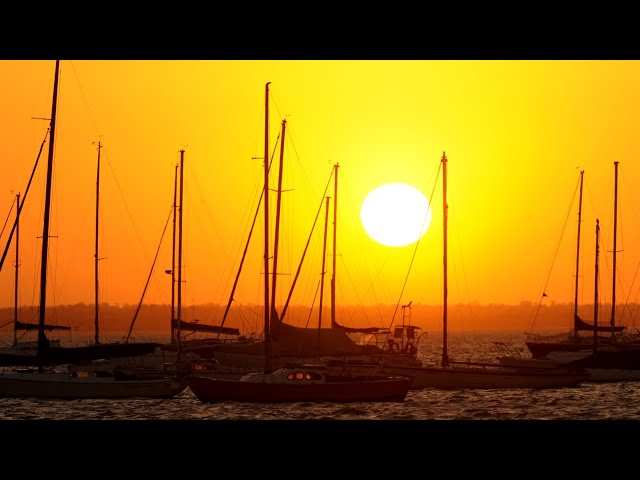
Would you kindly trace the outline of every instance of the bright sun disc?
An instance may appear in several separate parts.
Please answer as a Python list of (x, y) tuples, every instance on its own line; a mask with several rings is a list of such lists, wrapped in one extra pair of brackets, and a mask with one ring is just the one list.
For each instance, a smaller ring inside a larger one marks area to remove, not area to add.
[(400, 247), (409, 245), (420, 239), (428, 228), (431, 221), (431, 211), (426, 198), (417, 188), (401, 183), (392, 183), (383, 185), (371, 191), (365, 199), (361, 207), (361, 222), (368, 235), (377, 242), (387, 246)]

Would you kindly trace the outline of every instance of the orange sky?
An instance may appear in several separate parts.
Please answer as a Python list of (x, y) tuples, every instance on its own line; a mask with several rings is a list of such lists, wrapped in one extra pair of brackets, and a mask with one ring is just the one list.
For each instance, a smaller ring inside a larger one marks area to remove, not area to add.
[[(437, 304), (442, 302), (442, 182), (436, 176), (443, 150), (448, 156), (449, 246), (449, 302), (507, 304), (538, 300), (544, 288), (551, 303), (573, 301), (578, 198), (569, 212), (581, 169), (585, 169), (580, 300), (592, 303), (595, 217), (601, 221), (601, 302), (611, 298), (614, 161), (619, 161), (618, 252), (618, 301), (635, 301), (639, 289), (633, 284), (640, 259), (640, 225), (634, 186), (640, 178), (638, 131), (640, 106), (640, 62), (636, 61), (118, 61), (63, 61), (61, 65), (50, 246), (49, 291), (52, 304), (94, 303), (94, 238), (97, 141), (102, 141), (100, 200), (100, 302), (138, 304), (172, 204), (175, 166), (185, 148), (184, 253), (184, 303), (227, 303), (262, 183), (264, 149), (264, 84), (271, 81), (271, 148), (283, 118), (287, 119), (282, 229), (282, 248), (279, 264), (280, 303), (284, 301), (334, 163), (339, 162), (337, 296), (340, 303), (369, 305), (402, 303)], [(2, 168), (0, 179), (0, 213), (3, 225), (18, 191), (23, 194), (48, 123), (31, 117), (50, 117), (54, 60), (38, 61), (0, 61), (0, 137)], [(433, 200), (433, 221), (418, 247), (411, 272), (404, 285), (415, 246), (387, 248), (368, 238), (359, 221), (359, 208), (368, 192), (389, 181), (409, 183)], [(46, 153), (45, 148), (22, 214), (20, 234), (20, 305), (37, 305)], [(263, 301), (260, 279), (263, 224), (261, 212), (245, 269), (235, 297), (239, 303)], [(319, 281), (324, 207), (310, 251), (308, 272), (302, 274), (294, 302), (310, 303)], [(170, 267), (170, 223), (145, 302), (170, 303), (170, 277), (162, 272)], [(0, 306), (13, 306), (14, 254), (12, 246), (0, 275)], [(324, 302), (328, 302), (331, 260), (328, 256)], [(4, 249), (8, 235), (6, 226), (0, 245)]]

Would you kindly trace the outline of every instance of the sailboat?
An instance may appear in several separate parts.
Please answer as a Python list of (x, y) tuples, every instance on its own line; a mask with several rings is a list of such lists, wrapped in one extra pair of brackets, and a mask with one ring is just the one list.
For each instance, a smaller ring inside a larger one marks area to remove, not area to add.
[(463, 389), (467, 388), (480, 389), (503, 388), (554, 388), (575, 386), (589, 379), (589, 373), (581, 368), (544, 368), (508, 367), (503, 366), (498, 363), (468, 362), (457, 362), (450, 360), (448, 353), (448, 335), (447, 310), (448, 306), (447, 263), (447, 235), (448, 207), (446, 194), (447, 190), (447, 158), (444, 151), (441, 160), (443, 180), (443, 271), (444, 290), (443, 307), (443, 341), (441, 365), (432, 367), (426, 366), (413, 367), (409, 366), (387, 366), (384, 371), (391, 374), (407, 375), (412, 378), (411, 389), (435, 388), (448, 389)]
[[(21, 367), (26, 363), (22, 360), (12, 365), (22, 365), (18, 368), (3, 369), (0, 373), (0, 397), (82, 398), (121, 398), (130, 397), (171, 398), (186, 389), (186, 379), (162, 375), (138, 378), (120, 376), (105, 357), (97, 362), (76, 362), (62, 361), (66, 347), (52, 347), (45, 333), (46, 302), (47, 292), (46, 286), (48, 257), (49, 224), (51, 197), (59, 72), (59, 59), (55, 66), (47, 173), (41, 259), (40, 298), (37, 349), (34, 358), (37, 368)], [(63, 351), (63, 353), (50, 353), (54, 350)]]
[[(19, 232), (20, 210), (20, 193), (17, 192), (14, 204), (16, 207), (15, 230), (15, 258), (14, 265), (15, 269), (14, 280), (14, 304), (13, 331), (13, 343), (0, 348), (0, 355), (9, 355), (16, 358), (21, 358), (31, 356), (35, 356), (37, 352), (37, 342), (33, 341), (20, 341), (18, 332), (22, 330), (31, 330), (35, 325), (24, 323), (19, 321), (19, 301), (18, 294), (20, 257), (19, 254)], [(70, 330), (70, 327), (59, 325), (46, 325), (46, 329), (50, 331), (55, 330)], [(54, 341), (59, 345), (59, 340)]]
[[(612, 338), (612, 334), (623, 331), (626, 327), (619, 325), (610, 327), (593, 325), (583, 320), (578, 313), (578, 294), (581, 228), (582, 220), (582, 206), (584, 175), (584, 170), (580, 171), (579, 195), (577, 228), (577, 243), (576, 254), (573, 317), (573, 328), (568, 334), (545, 336), (528, 333), (528, 338), (525, 343), (533, 358), (540, 359), (548, 358), (551, 353), (557, 356), (556, 352), (579, 352), (592, 349), (596, 338), (600, 344), (609, 343)], [(583, 335), (579, 332), (593, 332), (593, 335)]]
[[(318, 323), (318, 328), (298, 327), (285, 322), (285, 316), (302, 262), (298, 268), (288, 299), (280, 315), (279, 322), (279, 347), (280, 357), (283, 362), (300, 364), (310, 362), (334, 363), (339, 362), (370, 366), (375, 368), (379, 363), (402, 364), (417, 366), (422, 364), (417, 356), (419, 339), (424, 333), (419, 333), (420, 327), (405, 322), (411, 314), (405, 314), (405, 308), (410, 312), (411, 305), (403, 305), (403, 322), (392, 331), (388, 328), (378, 327), (355, 328), (342, 325), (336, 320), (336, 289), (337, 227), (338, 163), (332, 167), (333, 189), (333, 261), (330, 291), (330, 326), (322, 326), (322, 313), (323, 283), (320, 284), (321, 290)], [(197, 344), (187, 349), (204, 360), (214, 360), (220, 363), (259, 371), (264, 363), (263, 355), (264, 349), (263, 341)], [(326, 225), (329, 207), (327, 202), (326, 207), (327, 213), (325, 221), (325, 247), (323, 251), (323, 259), (326, 255)], [(223, 326), (233, 295), (233, 290), (220, 328), (229, 328)], [(281, 146), (284, 138), (286, 122), (283, 122)], [(321, 271), (324, 278), (325, 267), (324, 262)]]
[[(614, 204), (613, 241), (613, 262), (612, 307), (610, 325), (601, 327), (597, 325), (597, 312), (598, 308), (597, 287), (594, 302), (594, 333), (591, 354), (567, 363), (570, 366), (575, 366), (587, 369), (591, 374), (591, 381), (604, 382), (640, 380), (640, 342), (636, 336), (624, 335), (619, 335), (619, 327), (616, 323), (616, 287), (617, 245), (617, 216), (618, 194), (618, 168), (619, 162), (614, 162), (615, 174)], [(609, 329), (610, 335), (605, 343), (596, 333), (601, 329)]]
[[(269, 197), (269, 144), (268, 140), (269, 112), (269, 82), (265, 87), (264, 187), (263, 194), (264, 224), (264, 312), (263, 371), (244, 375), (238, 380), (221, 379), (201, 374), (193, 373), (188, 377), (188, 385), (196, 397), (203, 402), (236, 401), (249, 402), (375, 402), (404, 401), (409, 389), (409, 377), (381, 375), (374, 376), (354, 374), (346, 371), (336, 372), (327, 365), (297, 365), (280, 367), (279, 346), (279, 338), (283, 324), (275, 307), (276, 268), (278, 257), (278, 234), (281, 187), (281, 174), (279, 182), (276, 225), (274, 241), (272, 290), (270, 286)], [(279, 172), (282, 174), (282, 155)]]
[[(98, 141), (98, 149), (96, 183), (95, 245), (95, 306), (94, 329), (94, 343), (89, 345), (63, 346), (60, 341), (47, 339), (48, 345), (46, 352), (40, 352), (40, 357), (37, 357), (38, 347), (38, 342), (30, 341), (18, 341), (16, 334), (12, 347), (0, 349), (0, 366), (10, 366), (14, 365), (29, 366), (35, 366), (43, 362), (49, 365), (55, 365), (112, 358), (131, 357), (148, 354), (154, 351), (159, 344), (155, 342), (136, 342), (126, 343), (118, 342), (102, 343), (99, 336), (98, 267), (99, 258), (98, 253), (99, 223), (98, 218), (99, 210), (100, 168), (100, 152), (102, 145)], [(41, 154), (48, 135), (50, 139), (50, 150), (54, 140), (53, 136), (55, 132), (52, 118), (52, 124), (48, 130), (42, 142), (22, 203), (18, 196), (16, 218), (7, 243), (3, 256), (0, 260), (1, 269), (14, 232), (16, 233), (16, 312), (14, 322), (14, 333), (20, 330), (27, 331), (37, 331), (41, 328), (39, 324), (18, 321), (17, 312), (17, 301), (18, 227), (20, 214)], [(70, 326), (45, 324), (43, 328), (48, 331), (70, 330)]]

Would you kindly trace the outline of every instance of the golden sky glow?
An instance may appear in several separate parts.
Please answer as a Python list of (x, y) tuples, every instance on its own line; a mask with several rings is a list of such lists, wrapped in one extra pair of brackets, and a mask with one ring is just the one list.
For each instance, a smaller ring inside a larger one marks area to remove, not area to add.
[[(538, 300), (544, 288), (551, 302), (572, 302), (575, 270), (577, 199), (569, 212), (581, 169), (585, 169), (580, 297), (585, 302), (592, 302), (595, 218), (601, 219), (601, 301), (606, 301), (612, 261), (614, 161), (619, 161), (618, 248), (619, 300), (635, 300), (639, 290), (633, 283), (640, 259), (640, 230), (637, 185), (640, 180), (640, 88), (640, 61), (74, 61), (61, 61), (50, 248), (50, 291), (52, 305), (94, 302), (94, 227), (97, 153), (95, 142), (101, 141), (100, 230), (100, 300), (114, 304), (138, 304), (172, 206), (175, 166), (185, 149), (184, 250), (184, 303), (227, 303), (262, 186), (265, 82), (271, 82), (270, 149), (286, 119), (282, 225), (278, 280), (285, 300), (317, 211), (317, 226), (309, 251), (310, 270), (300, 282), (300, 303), (310, 303), (321, 276), (320, 256), (325, 219), (324, 193), (333, 198), (332, 168), (338, 162), (337, 296), (340, 303), (374, 305), (412, 302), (433, 305), (442, 302), (442, 176), (437, 176), (443, 151), (448, 157), (449, 247), (449, 301), (500, 305)], [(54, 60), (38, 61), (0, 61), (0, 136), (2, 171), (0, 178), (0, 214), (3, 225), (18, 191), (23, 195), (48, 123), (31, 117), (50, 117)], [(415, 247), (388, 248), (367, 237), (359, 218), (361, 204), (370, 191), (392, 181), (417, 187), (430, 201), (434, 214), (428, 231), (421, 240), (407, 279)], [(45, 148), (23, 211), (20, 230), (20, 305), (37, 304), (46, 154)], [(239, 302), (261, 302), (262, 215), (258, 215), (253, 242), (235, 298)], [(148, 303), (170, 303), (170, 250), (170, 220), (147, 299)], [(13, 306), (14, 250), (12, 246), (0, 275), (0, 306)], [(325, 285), (331, 276), (331, 222), (329, 217)], [(4, 250), (9, 227), (5, 227), (0, 244)]]

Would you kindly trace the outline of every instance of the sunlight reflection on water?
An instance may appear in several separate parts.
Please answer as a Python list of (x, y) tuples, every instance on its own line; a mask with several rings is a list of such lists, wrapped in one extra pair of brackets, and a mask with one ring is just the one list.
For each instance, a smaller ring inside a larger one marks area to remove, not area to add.
[[(0, 420), (250, 420), (497, 420), (640, 420), (640, 382), (620, 382), (607, 384), (585, 383), (576, 387), (557, 389), (460, 390), (456, 391), (429, 389), (410, 391), (403, 403), (363, 403), (341, 404), (324, 403), (258, 404), (227, 402), (215, 404), (201, 403), (188, 389), (172, 399), (78, 400), (0, 399)], [(461, 360), (492, 360), (497, 353), (493, 349), (493, 341), (523, 343), (522, 333), (503, 333), (477, 334), (472, 344), (467, 337), (461, 344), (454, 333), (451, 338), (450, 355)], [(421, 356), (425, 363), (435, 363), (440, 352), (438, 339), (433, 336), (421, 346)]]

